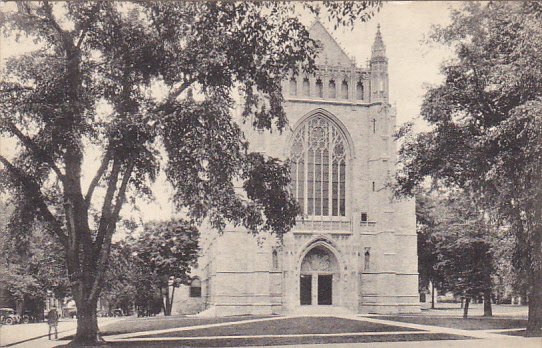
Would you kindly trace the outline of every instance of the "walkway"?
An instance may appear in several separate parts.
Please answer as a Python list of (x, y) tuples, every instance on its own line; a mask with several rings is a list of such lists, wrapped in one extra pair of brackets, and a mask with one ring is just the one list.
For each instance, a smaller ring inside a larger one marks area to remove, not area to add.
[[(2, 325), (0, 328), (0, 347), (27, 347), (31, 348), (42, 347), (47, 348), (67, 343), (68, 341), (48, 340), (48, 324), (45, 322), (41, 323), (36, 323), (12, 325)], [(61, 319), (58, 326), (59, 338), (66, 337), (75, 334), (77, 323), (76, 319)], [(121, 319), (117, 318), (98, 318), (100, 325), (107, 323), (111, 323)]]
[[(472, 340), (451, 340), (396, 342), (366, 343), (352, 343), (326, 344), (326, 347), (373, 347), (377, 348), (394, 347), (408, 348), (413, 347), (427, 348), (440, 346), (453, 348), (458, 347), (486, 348), (505, 347), (542, 348), (542, 338), (527, 338), (497, 334), (498, 330), (467, 330), (448, 328), (438, 326), (415, 324), (381, 319), (371, 316), (361, 316), (349, 314), (341, 315), (332, 315), (338, 318), (378, 324), (391, 325), (405, 328), (405, 330), (385, 332), (384, 331), (372, 332), (338, 333), (316, 334), (260, 335), (256, 332), (252, 335), (240, 336), (211, 336), (197, 337), (198, 340), (234, 339), (277, 338), (290, 338), (321, 337), (324, 342), (326, 338), (348, 336), (370, 336), (375, 335), (382, 336), (428, 334), (447, 334), (472, 337)], [(253, 323), (279, 320), (307, 316), (292, 316), (285, 317), (262, 318), (177, 328), (139, 332), (105, 337), (107, 342), (139, 342), (139, 345), (154, 343), (178, 342), (178, 345), (182, 345), (183, 341), (195, 339), (192, 337), (168, 337), (168, 335), (177, 332), (199, 329), (231, 326)], [(67, 341), (49, 341), (46, 335), (36, 336), (37, 331), (33, 332), (35, 339), (14, 345), (8, 343), (8, 346), (33, 348), (38, 347), (48, 348), (67, 343)], [(71, 335), (75, 332), (75, 321), (62, 324), (60, 337)], [(47, 328), (45, 324), (32, 324), (38, 330), (46, 334)], [(303, 345), (303, 348), (322, 348), (321, 344)], [(136, 338), (144, 335), (159, 335), (163, 337), (154, 337)], [(416, 329), (421, 331), (405, 331), (409, 329)], [(28, 332), (28, 336), (32, 336), (32, 332)], [(317, 317), (322, 315), (311, 315)]]

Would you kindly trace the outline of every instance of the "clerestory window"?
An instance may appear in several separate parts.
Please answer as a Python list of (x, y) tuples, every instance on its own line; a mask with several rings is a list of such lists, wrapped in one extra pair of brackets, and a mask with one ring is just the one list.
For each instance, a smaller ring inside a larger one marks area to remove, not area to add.
[(303, 215), (314, 216), (346, 216), (346, 171), (347, 167), (346, 142), (344, 135), (334, 122), (322, 115), (318, 115), (309, 119), (296, 130), (294, 137), (290, 155), (291, 163), (292, 191), (300, 205)]

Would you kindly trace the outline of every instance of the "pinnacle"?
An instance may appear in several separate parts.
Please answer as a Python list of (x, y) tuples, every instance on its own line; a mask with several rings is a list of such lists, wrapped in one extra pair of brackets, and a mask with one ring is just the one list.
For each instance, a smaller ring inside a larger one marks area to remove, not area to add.
[(380, 22), (377, 26), (377, 30), (374, 43), (373, 42), (372, 51), (372, 59), (375, 58), (385, 58), (386, 56), (386, 50), (385, 45), (383, 41), (382, 36), (380, 29)]

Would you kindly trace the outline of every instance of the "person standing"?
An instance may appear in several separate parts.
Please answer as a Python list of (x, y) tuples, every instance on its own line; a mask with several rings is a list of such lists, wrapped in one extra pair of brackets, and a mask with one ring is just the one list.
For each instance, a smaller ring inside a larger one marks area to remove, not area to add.
[(53, 306), (48, 313), (48, 321), (49, 329), (48, 336), (50, 341), (51, 339), (51, 333), (54, 328), (55, 339), (58, 339), (58, 328), (57, 330), (59, 318), (59, 314), (56, 308), (56, 306)]

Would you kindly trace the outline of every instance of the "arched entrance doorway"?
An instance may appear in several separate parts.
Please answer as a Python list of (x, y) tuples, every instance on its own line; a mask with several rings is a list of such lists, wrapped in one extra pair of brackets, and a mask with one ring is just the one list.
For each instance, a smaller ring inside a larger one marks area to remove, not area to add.
[(304, 257), (301, 263), (300, 276), (300, 289), (299, 300), (300, 305), (331, 305), (338, 304), (339, 294), (339, 286), (340, 270), (338, 261), (334, 254), (327, 248), (321, 245), (318, 245), (311, 249)]

